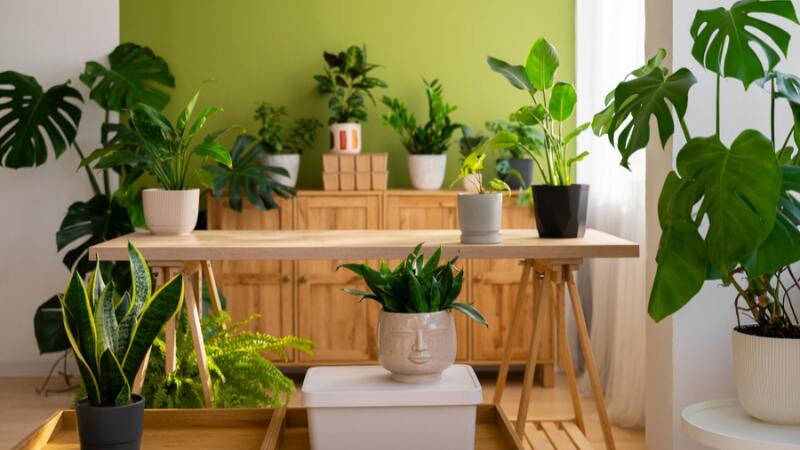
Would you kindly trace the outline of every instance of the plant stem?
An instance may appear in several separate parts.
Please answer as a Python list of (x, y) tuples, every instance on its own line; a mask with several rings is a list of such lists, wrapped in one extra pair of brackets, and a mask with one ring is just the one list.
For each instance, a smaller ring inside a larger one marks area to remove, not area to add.
[(720, 121), (720, 106), (721, 102), (720, 89), (720, 82), (721, 78), (719, 74), (717, 74), (716, 79), (716, 120), (715, 124), (716, 126), (715, 131), (716, 129), (716, 135), (719, 140), (720, 137), (720, 128), (721, 130)]
[(688, 128), (685, 122), (684, 118), (679, 116), (678, 118), (684, 137), (687, 142), (691, 140), (691, 136), (689, 132)]
[(770, 111), (770, 123), (771, 139), (774, 149), (776, 144), (775, 139), (775, 102), (776, 98), (775, 93), (775, 78), (773, 77), (770, 84), (771, 88)]
[(104, 191), (105, 195), (110, 197), (111, 194), (110, 189), (110, 181), (108, 171), (108, 169), (103, 169), (102, 173), (103, 175), (103, 183)]
[[(89, 165), (85, 165), (84, 168), (87, 174), (94, 193), (96, 195), (101, 193), (99, 185), (96, 178)], [(78, 153), (82, 161), (85, 159), (85, 156), (76, 140), (75, 142), (74, 140), (73, 145)]]
[(794, 124), (790, 129), (785, 139), (783, 144), (780, 149), (781, 150), (785, 149), (786, 148), (791, 137), (792, 136), (795, 129), (795, 128)]

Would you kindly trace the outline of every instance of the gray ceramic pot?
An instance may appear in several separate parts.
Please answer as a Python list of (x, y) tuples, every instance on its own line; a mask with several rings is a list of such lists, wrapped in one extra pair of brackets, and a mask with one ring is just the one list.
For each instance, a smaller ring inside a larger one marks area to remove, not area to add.
[(453, 364), (455, 360), (457, 344), (454, 320), (452, 311), (442, 311), (430, 313), (394, 313), (381, 310), (378, 319), (378, 356), (380, 364), (391, 373), (392, 379), (404, 383), (425, 383), (440, 380), (442, 372)]
[(132, 403), (124, 406), (94, 407), (89, 405), (88, 400), (84, 398), (76, 402), (76, 411), (81, 450), (139, 450), (141, 446), (141, 438), (143, 430), (144, 409), (145, 405), (144, 398), (138, 395), (132, 394)]
[(459, 193), (457, 199), (459, 225), (461, 232), (461, 243), (468, 244), (494, 244), (502, 242), (502, 237), (500, 233), (502, 218), (502, 194), (498, 193)]
[(520, 177), (513, 175), (504, 176), (503, 179), (509, 186), (512, 190), (525, 189), (531, 184), (533, 173), (533, 160), (529, 159), (510, 159), (506, 160), (511, 168), (519, 172)]

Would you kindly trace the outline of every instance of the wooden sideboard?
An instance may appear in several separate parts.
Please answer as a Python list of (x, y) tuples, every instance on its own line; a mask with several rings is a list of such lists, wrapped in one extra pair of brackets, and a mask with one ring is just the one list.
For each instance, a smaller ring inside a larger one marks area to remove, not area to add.
[[(218, 283), (228, 302), (228, 310), (236, 321), (257, 313), (261, 317), (251, 325), (251, 329), (275, 335), (295, 334), (315, 341), (315, 355), (293, 354), (286, 366), (375, 363), (376, 359), (375, 336), (378, 308), (377, 303), (359, 300), (342, 292), (342, 287), (360, 286), (360, 279), (348, 271), (335, 271), (336, 266), (345, 261), (225, 261), (217, 267)], [(218, 201), (208, 196), (208, 225), (210, 229), (320, 230), (347, 229), (457, 229), (456, 191), (389, 190), (344, 192), (326, 191), (299, 191), (294, 199), (279, 199), (279, 210), (261, 211), (246, 204), (241, 213), (228, 209), (226, 199)], [(522, 269), (518, 260), (472, 260), (464, 262), (465, 276), (464, 299), (471, 299), (491, 324), (487, 329), (457, 313), (458, 343), (458, 360), (475, 365), (499, 365), (512, 315), (513, 305)], [(548, 387), (553, 381), (553, 365), (556, 359), (555, 311), (547, 311), (550, 315), (539, 360), (544, 365), (540, 380)], [(516, 197), (504, 201), (503, 228), (532, 228), (536, 225), (529, 207), (516, 205)], [(523, 364), (531, 331), (529, 325), (514, 344), (513, 362)], [(526, 305), (527, 322), (533, 324), (532, 309)]]

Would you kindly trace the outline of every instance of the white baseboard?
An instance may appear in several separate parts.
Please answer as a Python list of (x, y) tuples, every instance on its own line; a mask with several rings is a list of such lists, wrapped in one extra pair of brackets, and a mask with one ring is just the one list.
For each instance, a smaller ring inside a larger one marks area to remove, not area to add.
[[(60, 354), (44, 355), (35, 359), (17, 360), (0, 360), (0, 377), (43, 377), (47, 375), (54, 362), (57, 360)], [(70, 359), (67, 363), (68, 369), (71, 374), (77, 374), (77, 369), (74, 365), (74, 360)]]

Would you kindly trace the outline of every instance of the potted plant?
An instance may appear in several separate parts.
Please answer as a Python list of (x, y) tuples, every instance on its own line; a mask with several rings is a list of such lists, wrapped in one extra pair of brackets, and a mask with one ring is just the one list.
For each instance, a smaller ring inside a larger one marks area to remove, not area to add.
[(363, 298), (377, 301), (381, 306), (378, 321), (378, 356), (380, 364), (390, 372), (396, 381), (407, 383), (422, 383), (435, 381), (441, 378), (441, 373), (454, 363), (456, 352), (456, 333), (452, 310), (456, 310), (488, 327), (486, 320), (471, 304), (456, 302), (463, 283), (463, 270), (456, 270), (457, 256), (440, 265), (441, 248), (437, 249), (426, 262), (421, 253), (422, 243), (391, 271), (383, 259), (377, 271), (366, 264), (345, 264), (341, 266), (362, 277), (370, 291), (348, 288), (344, 292)]
[(285, 107), (274, 107), (271, 103), (262, 102), (256, 109), (254, 116), (260, 123), (259, 134), (260, 139), (256, 145), (262, 148), (265, 154), (264, 161), (267, 166), (284, 168), (288, 174), (273, 174), (274, 181), (291, 188), (296, 186), (301, 154), (312, 146), (316, 138), (316, 133), (323, 126), (318, 120), (311, 118), (302, 118), (295, 120), (285, 139), (282, 134), (282, 117), (286, 116), (287, 112)]
[[(457, 204), (459, 225), (461, 231), (460, 242), (466, 244), (494, 244), (503, 242), (500, 232), (502, 224), (502, 191), (510, 193), (510, 187), (498, 177), (490, 181), (491, 191), (487, 191), (479, 181), (474, 192), (462, 192), (457, 195)], [(464, 158), (458, 176), (453, 183), (470, 178), (480, 180), (486, 155), (482, 147), (475, 150)]]
[(486, 122), (486, 128), (495, 135), (504, 131), (516, 134), (521, 145), (505, 148), (501, 157), (496, 160), (495, 168), (500, 178), (507, 183), (511, 190), (526, 190), (531, 185), (533, 177), (533, 162), (528, 151), (524, 148), (532, 149), (533, 153), (541, 153), (544, 149), (544, 138), (542, 132), (534, 126), (516, 122), (498, 120)]
[(404, 146), (409, 154), (408, 164), (412, 184), (414, 188), (424, 190), (435, 190), (441, 188), (444, 179), (446, 167), (446, 155), (453, 132), (462, 125), (450, 121), (449, 114), (456, 110), (456, 106), (445, 103), (442, 97), (442, 86), (436, 78), (431, 82), (424, 81), (428, 105), (429, 120), (425, 125), (418, 126), (415, 116), (409, 112), (405, 104), (396, 98), (383, 97), (382, 101), (391, 110), (383, 116), (384, 123), (388, 125), (400, 135)]
[(574, 157), (569, 157), (568, 144), (589, 126), (588, 122), (568, 132), (568, 122), (578, 101), (574, 87), (569, 83), (555, 81), (559, 62), (556, 50), (545, 38), (539, 38), (533, 44), (524, 66), (514, 65), (489, 56), (487, 62), (492, 70), (504, 76), (516, 88), (527, 92), (534, 105), (523, 106), (510, 116), (511, 122), (522, 125), (534, 126), (540, 130), (544, 138), (542, 147), (534, 147), (514, 132), (500, 131), (489, 141), (497, 149), (514, 149), (529, 154), (543, 179), (543, 184), (531, 186), (534, 211), (539, 237), (561, 238), (578, 237), (584, 234), (587, 208), (589, 185), (572, 184), (572, 166), (589, 154), (585, 151)]
[(318, 91), (323, 94), (330, 95), (328, 106), (333, 115), (329, 118), (330, 151), (336, 153), (355, 154), (360, 153), (362, 147), (361, 128), (360, 122), (367, 122), (367, 115), (365, 107), (365, 95), (375, 103), (371, 90), (378, 87), (383, 88), (387, 87), (385, 82), (368, 74), (380, 65), (368, 64), (366, 47), (350, 46), (347, 50), (337, 53), (324, 52), (323, 56), (327, 66), (324, 74), (313, 76), (318, 84)]
[[(485, 142), (487, 138), (480, 134), (475, 135), (467, 125), (461, 125), (462, 136), (458, 142), (461, 155), (461, 161), (462, 165), (468, 157), (480, 147)], [(482, 188), (482, 171), (476, 171), (478, 172), (466, 174), (460, 177), (464, 190), (468, 192), (479, 192)]]
[(85, 284), (77, 272), (73, 271), (64, 293), (60, 298), (64, 328), (76, 359), (86, 396), (76, 401), (77, 422), (81, 449), (110, 449), (139, 450), (142, 435), (145, 403), (143, 397), (131, 393), (131, 385), (151, 345), (166, 322), (176, 314), (183, 300), (183, 281), (181, 275), (177, 275), (153, 293), (150, 270), (138, 249), (130, 242), (128, 248), (131, 277), (131, 290), (120, 297), (115, 294), (113, 282), (105, 285), (98, 265)]
[[(677, 153), (676, 168), (667, 175), (660, 194), (658, 212), (662, 233), (656, 258), (657, 268), (647, 310), (656, 322), (678, 311), (698, 293), (706, 280), (718, 280), (736, 290), (733, 300), (737, 314), (737, 326), (733, 330), (733, 366), (739, 399), (744, 410), (760, 420), (780, 424), (800, 425), (800, 385), (796, 382), (800, 363), (800, 325), (789, 298), (790, 291), (800, 287), (791, 265), (800, 260), (800, 157), (788, 142), (794, 137), (795, 145), (800, 145), (800, 77), (773, 70), (778, 62), (787, 55), (791, 36), (781, 25), (798, 22), (791, 0), (763, 1), (738, 1), (730, 7), (697, 11), (690, 33), (694, 41), (692, 53), (699, 64), (716, 75), (716, 133), (706, 137), (692, 135), (684, 119), (687, 110), (689, 90), (698, 81), (689, 69), (683, 67), (674, 72), (660, 65), (667, 53), (662, 50), (642, 67), (630, 73), (607, 98), (607, 107), (593, 118), (593, 129), (597, 135), (608, 135), (609, 140), (619, 151), (625, 168), (631, 155), (647, 146), (654, 117), (662, 146), (672, 137), (675, 127), (673, 109), (686, 142)], [(769, 92), (770, 137), (752, 129), (742, 131), (731, 143), (722, 142), (719, 81), (722, 77), (740, 80), (746, 92), (754, 82)], [(786, 101), (794, 113), (795, 124), (784, 137), (776, 132), (775, 109), (777, 101)], [(757, 48), (765, 51), (766, 58), (753, 50)], [(743, 322), (741, 316), (749, 317), (749, 323)]]

